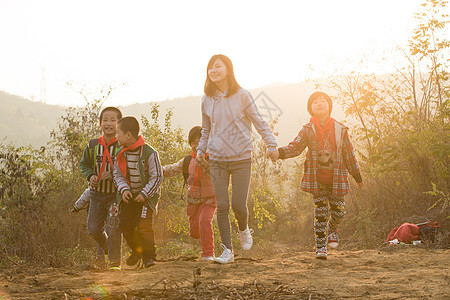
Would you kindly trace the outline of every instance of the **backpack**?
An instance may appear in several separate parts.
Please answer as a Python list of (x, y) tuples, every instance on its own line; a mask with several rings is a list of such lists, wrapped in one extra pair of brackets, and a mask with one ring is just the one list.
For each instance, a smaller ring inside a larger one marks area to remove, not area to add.
[(389, 242), (396, 239), (400, 242), (409, 244), (413, 242), (413, 240), (417, 240), (428, 241), (434, 242), (436, 237), (439, 226), (439, 222), (427, 221), (427, 222), (416, 224), (407, 223), (403, 223), (402, 225), (391, 230), (386, 241)]
[(386, 241), (387, 242), (389, 243), (390, 241), (397, 240), (402, 243), (411, 243), (414, 241), (412, 240), (417, 240), (419, 236), (419, 227), (415, 224), (407, 223), (407, 222), (391, 230)]
[(95, 166), (96, 162), (97, 152), (98, 144), (99, 146), (98, 138), (93, 139), (89, 140), (88, 147), (90, 151), (89, 152), (91, 161), (93, 162), (93, 166)]
[[(182, 173), (184, 178), (184, 185), (187, 183), (187, 178), (188, 180), (189, 174), (188, 170), (192, 157), (190, 154), (186, 156), (183, 161)], [(184, 190), (184, 186), (183, 187)]]
[(439, 223), (434, 221), (427, 221), (427, 222), (416, 224), (419, 228), (419, 238), (422, 240), (426, 240), (434, 243), (438, 232), (439, 227)]

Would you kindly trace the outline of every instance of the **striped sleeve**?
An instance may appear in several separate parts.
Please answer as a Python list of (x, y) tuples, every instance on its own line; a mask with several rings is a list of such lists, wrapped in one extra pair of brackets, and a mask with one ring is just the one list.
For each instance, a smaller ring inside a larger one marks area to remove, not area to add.
[(301, 154), (308, 145), (307, 128), (304, 126), (295, 139), (290, 143), (286, 146), (278, 148), (280, 159), (285, 159), (295, 157)]
[(115, 163), (115, 165), (113, 173), (113, 180), (120, 194), (122, 195), (125, 190), (131, 190), (129, 185), (128, 184), (127, 180), (122, 173), (118, 165), (118, 160), (116, 160)]
[(82, 194), (79, 199), (75, 202), (74, 207), (76, 210), (80, 210), (84, 208), (90, 201), (90, 191), (88, 187)]
[(157, 193), (158, 193), (160, 185), (161, 185), (163, 177), (163, 173), (158, 153), (156, 151), (150, 155), (147, 161), (148, 165), (149, 175), (149, 180), (147, 184), (145, 186), (142, 191), (147, 197), (147, 198), (151, 198), (153, 196)]

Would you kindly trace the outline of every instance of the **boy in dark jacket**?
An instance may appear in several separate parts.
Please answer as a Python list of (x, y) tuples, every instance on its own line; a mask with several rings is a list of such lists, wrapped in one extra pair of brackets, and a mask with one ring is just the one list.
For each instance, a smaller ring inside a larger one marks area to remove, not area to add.
[(127, 265), (135, 265), (142, 258), (144, 268), (152, 267), (155, 263), (156, 257), (154, 235), (152, 224), (153, 212), (156, 212), (159, 195), (159, 190), (163, 177), (162, 170), (158, 154), (150, 145), (146, 144), (143, 138), (139, 133), (140, 129), (138, 121), (133, 117), (125, 117), (120, 119), (117, 125), (117, 138), (122, 148), (117, 156), (114, 172), (114, 178), (118, 191), (118, 196), (120, 204), (120, 227), (127, 242), (132, 251), (131, 256), (126, 260)]
[[(80, 166), (83, 175), (89, 183), (90, 189), (90, 203), (87, 224), (88, 233), (94, 238), (98, 245), (97, 250), (97, 264), (103, 265), (105, 260), (105, 254), (108, 254), (109, 264), (109, 269), (120, 269), (121, 265), (121, 235), (118, 225), (118, 207), (116, 199), (116, 188), (112, 179), (112, 175), (116, 151), (118, 147), (118, 143), (116, 137), (116, 128), (118, 120), (122, 117), (120, 110), (114, 107), (108, 107), (103, 109), (100, 115), (100, 125), (103, 135), (98, 138), (90, 140), (84, 151)], [(105, 221), (106, 223), (106, 232), (105, 229)]]

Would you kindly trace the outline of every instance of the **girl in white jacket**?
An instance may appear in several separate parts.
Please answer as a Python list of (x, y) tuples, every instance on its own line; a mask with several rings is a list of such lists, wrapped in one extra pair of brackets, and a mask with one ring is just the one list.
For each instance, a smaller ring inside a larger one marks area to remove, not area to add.
[[(210, 168), (211, 177), (217, 205), (217, 219), (224, 250), (221, 256), (214, 260), (220, 263), (229, 263), (234, 261), (234, 256), (232, 248), (229, 217), (230, 202), (228, 194), (230, 176), (232, 185), (232, 197), (231, 202), (234, 213), (238, 222), (240, 242), (243, 249), (248, 251), (252, 246), (253, 241), (251, 235), (252, 231), (248, 227), (248, 216), (247, 199), (251, 174), (251, 157), (253, 149), (252, 134), (252, 124), (265, 142), (268, 149), (267, 155), (273, 160), (278, 159), (277, 143), (274, 136), (267, 123), (261, 116), (250, 93), (246, 90), (240, 87), (235, 78), (231, 60), (227, 56), (218, 54), (212, 57), (208, 63), (206, 80), (204, 89), (205, 95), (202, 100), (202, 134), (197, 150), (197, 163), (206, 168)], [(210, 157), (209, 163), (203, 158), (207, 150)]]

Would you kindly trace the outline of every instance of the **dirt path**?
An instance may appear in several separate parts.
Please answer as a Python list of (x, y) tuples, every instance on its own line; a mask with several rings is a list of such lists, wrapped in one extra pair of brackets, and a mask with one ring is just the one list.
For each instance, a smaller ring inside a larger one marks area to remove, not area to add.
[(254, 256), (238, 257), (234, 264), (223, 265), (193, 261), (178, 260), (159, 263), (152, 268), (143, 270), (125, 269), (118, 271), (85, 271), (78, 269), (46, 269), (30, 271), (8, 270), (0, 271), (0, 299), (145, 299), (165, 298), (173, 299), (355, 299), (450, 299), (450, 250), (430, 250), (418, 248), (402, 248), (404, 249), (351, 251), (333, 251), (326, 261), (314, 259), (312, 252), (291, 252), (279, 253), (269, 256)]

